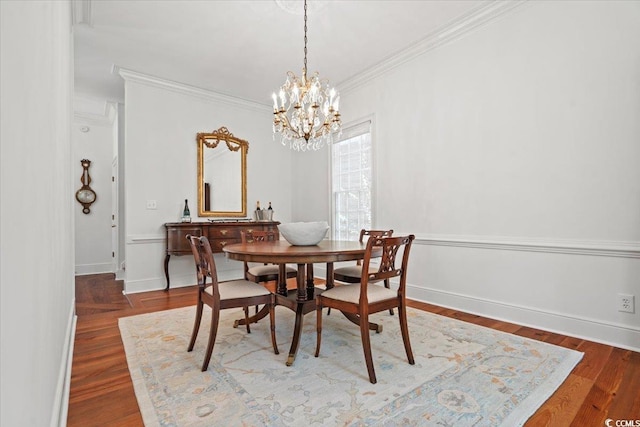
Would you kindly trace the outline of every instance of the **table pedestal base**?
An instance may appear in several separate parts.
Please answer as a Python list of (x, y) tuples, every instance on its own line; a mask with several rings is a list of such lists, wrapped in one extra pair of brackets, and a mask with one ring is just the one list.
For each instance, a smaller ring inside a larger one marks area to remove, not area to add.
[[(296, 315), (295, 319), (294, 332), (291, 345), (286, 363), (287, 366), (291, 366), (294, 362), (300, 341), (304, 315), (311, 312), (315, 312), (316, 306), (315, 298), (303, 301), (297, 298), (297, 290), (293, 290), (288, 292), (287, 296), (276, 294), (276, 304), (284, 306), (294, 311)], [(319, 294), (325, 289), (314, 287), (313, 290), (314, 296)], [(310, 292), (310, 289), (306, 289), (307, 296)]]
[[(281, 305), (295, 312), (296, 313), (293, 338), (286, 363), (287, 366), (291, 366), (295, 360), (300, 341), (304, 315), (316, 311), (316, 305), (315, 298), (301, 302), (297, 297), (297, 290), (289, 290), (286, 296), (276, 293), (276, 305)], [(268, 306), (264, 306), (260, 311), (254, 315), (249, 317), (249, 323), (255, 323), (269, 314)], [(360, 325), (360, 319), (357, 315), (353, 315), (348, 313), (342, 313), (345, 317), (356, 325)], [(371, 322), (369, 322), (368, 328), (378, 333), (382, 332), (382, 325)], [(245, 318), (235, 320), (233, 327), (236, 328), (240, 325), (245, 325)], [(314, 287), (313, 290), (314, 296), (322, 293), (325, 289)], [(304, 291), (309, 294), (309, 288)]]

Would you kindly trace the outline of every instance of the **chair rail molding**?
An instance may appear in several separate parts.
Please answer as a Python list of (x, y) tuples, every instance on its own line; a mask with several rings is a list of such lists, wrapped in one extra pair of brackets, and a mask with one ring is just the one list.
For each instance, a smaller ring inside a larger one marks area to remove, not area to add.
[(148, 86), (162, 89), (199, 98), (218, 102), (255, 111), (272, 113), (272, 109), (270, 105), (255, 102), (220, 93), (181, 83), (123, 68), (113, 64), (112, 69), (112, 74), (120, 75), (124, 80), (134, 82)]
[(150, 234), (144, 235), (128, 235), (126, 241), (127, 244), (143, 244), (164, 243), (166, 240), (166, 236), (161, 234), (160, 235)]
[(420, 245), (441, 246), (451, 246), (473, 248), (501, 250), (573, 254), (596, 256), (620, 257), (629, 258), (640, 258), (640, 242), (626, 241), (609, 241), (599, 240), (595, 241), (564, 239), (549, 239), (522, 237), (490, 236), (437, 235), (418, 235), (413, 243)]

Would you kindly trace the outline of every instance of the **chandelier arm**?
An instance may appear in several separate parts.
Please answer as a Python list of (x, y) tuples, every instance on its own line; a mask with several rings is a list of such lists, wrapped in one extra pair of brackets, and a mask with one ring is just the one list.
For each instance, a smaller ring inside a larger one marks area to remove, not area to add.
[(304, 137), (304, 135), (300, 133), (300, 130), (296, 129), (295, 130), (293, 126), (291, 126), (289, 119), (286, 115), (282, 114), (279, 118), (282, 123), (283, 131), (283, 133), (291, 134), (291, 136), (295, 136), (296, 138), (300, 139)]

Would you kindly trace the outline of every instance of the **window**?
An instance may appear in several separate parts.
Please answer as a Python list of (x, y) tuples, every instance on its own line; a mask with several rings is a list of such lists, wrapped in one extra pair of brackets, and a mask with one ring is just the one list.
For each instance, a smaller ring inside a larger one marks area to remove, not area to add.
[(370, 229), (372, 224), (372, 159), (371, 122), (367, 121), (344, 130), (341, 139), (333, 143), (331, 147), (332, 189), (332, 207), (333, 215), (332, 219), (333, 239), (340, 240), (358, 240), (361, 228)]

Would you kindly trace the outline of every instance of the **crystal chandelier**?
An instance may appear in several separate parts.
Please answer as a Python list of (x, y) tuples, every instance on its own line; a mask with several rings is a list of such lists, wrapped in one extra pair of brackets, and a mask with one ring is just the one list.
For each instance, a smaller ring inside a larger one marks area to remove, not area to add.
[(304, 63), (300, 80), (291, 70), (287, 74), (287, 79), (280, 89), (278, 94), (273, 93), (274, 120), (273, 124), (274, 140), (276, 137), (276, 133), (280, 133), (281, 143), (297, 151), (318, 150), (326, 143), (331, 143), (334, 133), (341, 131), (341, 120), (339, 110), (340, 96), (334, 88), (330, 88), (327, 80), (321, 80), (319, 75), (316, 71), (309, 79), (307, 75), (307, 0), (304, 0)]

